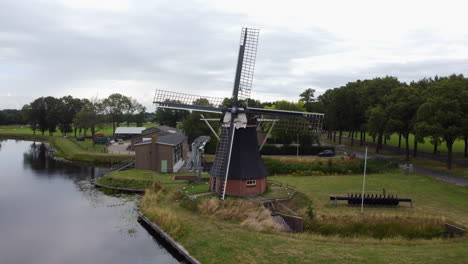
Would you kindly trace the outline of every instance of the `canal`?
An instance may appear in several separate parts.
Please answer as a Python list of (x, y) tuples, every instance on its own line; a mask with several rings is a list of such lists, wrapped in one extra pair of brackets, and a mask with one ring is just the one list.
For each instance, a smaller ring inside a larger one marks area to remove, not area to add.
[(92, 186), (92, 180), (106, 171), (106, 169), (80, 166), (73, 163), (52, 158), (47, 146), (39, 142), (6, 140), (0, 142), (0, 263), (10, 264), (45, 263), (49, 264), (98, 263), (179, 263), (165, 249), (161, 247), (137, 221), (137, 197), (130, 195), (107, 195)]

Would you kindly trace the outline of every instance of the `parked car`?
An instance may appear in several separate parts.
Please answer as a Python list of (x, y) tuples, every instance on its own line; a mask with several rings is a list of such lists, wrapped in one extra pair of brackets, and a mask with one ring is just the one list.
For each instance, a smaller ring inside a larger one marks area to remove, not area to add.
[(85, 141), (85, 137), (83, 136), (77, 136), (76, 139), (78, 141)]
[(321, 152), (317, 155), (320, 157), (331, 157), (335, 155), (335, 154), (333, 150), (325, 150)]

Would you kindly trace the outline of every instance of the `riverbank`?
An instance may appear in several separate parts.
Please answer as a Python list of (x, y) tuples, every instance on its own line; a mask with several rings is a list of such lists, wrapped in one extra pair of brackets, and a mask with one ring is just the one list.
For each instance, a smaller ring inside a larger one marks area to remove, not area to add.
[(94, 165), (109, 165), (121, 162), (130, 158), (134, 156), (130, 155), (110, 154), (107, 153), (91, 152), (85, 150), (81, 148), (76, 144), (66, 138), (57, 136), (49, 136), (26, 134), (0, 133), (0, 139), (9, 139), (20, 140), (35, 141), (46, 142), (50, 144), (56, 151), (55, 156), (63, 158), (72, 161), (82, 162), (87, 164)]
[[(140, 205), (141, 212), (174, 238), (196, 258), (203, 263), (296, 263), (300, 262), (315, 263), (400, 263), (464, 263), (468, 241), (467, 237), (451, 239), (438, 238), (430, 239), (407, 239), (400, 237), (377, 239), (366, 236), (341, 237), (337, 235), (327, 236), (309, 232), (297, 234), (278, 232), (273, 226), (269, 226), (260, 208), (238, 199), (230, 200), (226, 203), (218, 203), (214, 200), (206, 199), (193, 203), (177, 190), (187, 185), (187, 181), (172, 181), (172, 175), (155, 173), (147, 171), (128, 171), (126, 177), (141, 178), (147, 181), (150, 177), (159, 188), (148, 190)], [(415, 209), (405, 205), (394, 207), (365, 207), (365, 217), (392, 217), (409, 219), (415, 217), (434, 218), (453, 221), (458, 224), (468, 226), (468, 210), (466, 206), (468, 188), (456, 186), (417, 174), (407, 175), (397, 172), (373, 174), (368, 175), (367, 190), (381, 192), (382, 188), (386, 188), (388, 193), (394, 193), (401, 197), (411, 197), (415, 202)], [(362, 175), (334, 175), (330, 176), (273, 176), (268, 179), (296, 186), (299, 192), (313, 201), (313, 211), (316, 216), (347, 216), (356, 218), (360, 216), (358, 208), (341, 204), (333, 207), (328, 197), (332, 194), (342, 194), (359, 191), (362, 183)], [(303, 216), (307, 214), (307, 206), (302, 203), (301, 208), (294, 208)], [(262, 226), (254, 226), (245, 221), (253, 216)], [(233, 207), (228, 206), (233, 203), (240, 203)]]

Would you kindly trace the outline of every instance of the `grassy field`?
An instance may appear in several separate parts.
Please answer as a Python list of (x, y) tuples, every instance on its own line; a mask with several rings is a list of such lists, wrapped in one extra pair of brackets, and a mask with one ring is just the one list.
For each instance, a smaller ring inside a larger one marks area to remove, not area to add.
[[(465, 144), (463, 140), (459, 139), (455, 141), (453, 147), (453, 151), (454, 155), (460, 158), (464, 157), (463, 156)], [(418, 150), (424, 152), (433, 153), (434, 146), (430, 142), (430, 138), (425, 138), (424, 143), (418, 143)], [(387, 140), (387, 145), (392, 146), (398, 146), (398, 134), (395, 133), (390, 136), (390, 139)], [(447, 148), (445, 143), (441, 143), (443, 144), (438, 145), (438, 150), (442, 156), (447, 155)], [(414, 140), (414, 136), (410, 133), (409, 140), (409, 146), (411, 151), (413, 150)], [(366, 137), (366, 142), (372, 142), (372, 138), (367, 132)], [(401, 148), (405, 149), (405, 141), (402, 136)], [(359, 134), (358, 137), (355, 142), (359, 142)], [(347, 136), (347, 133), (343, 133), (344, 136)]]
[[(26, 125), (10, 125), (6, 126), (0, 126), (0, 134), (2, 133), (13, 134), (33, 134), (33, 131)], [(112, 124), (104, 124), (102, 127), (97, 129), (96, 133), (101, 133), (107, 136), (112, 136), (113, 134)], [(143, 126), (146, 127), (152, 127), (158, 125), (154, 123), (144, 123)], [(61, 133), (62, 132), (58, 131), (54, 133), (54, 136), (61, 136)], [(131, 123), (129, 127), (135, 127), (136, 125), (135, 123)], [(41, 131), (36, 131), (36, 135), (42, 135)], [(119, 126), (123, 127), (127, 127), (127, 124), (120, 124)], [(87, 134), (89, 137), (91, 134), (89, 130), (88, 129)], [(83, 135), (83, 133), (79, 133), (76, 135)], [(48, 134), (47, 130), (44, 135), (48, 135)], [(74, 132), (69, 135), (74, 136)]]
[(68, 139), (77, 145), (82, 149), (91, 152), (95, 152), (106, 153), (106, 145), (102, 144), (95, 144), (95, 146), (93, 146), (93, 142), (92, 139), (86, 139), (83, 141), (77, 141), (76, 138), (72, 137)]
[[(153, 178), (164, 187), (159, 193), (151, 192), (147, 193), (142, 202), (142, 211), (166, 230), (194, 256), (203, 263), (359, 263), (465, 263), (468, 250), (468, 238), (442, 239), (425, 240), (421, 239), (408, 240), (400, 237), (381, 239), (375, 239), (367, 237), (350, 237), (326, 236), (310, 233), (295, 234), (276, 232), (258, 232), (247, 226), (241, 224), (242, 220), (221, 220), (214, 216), (194, 212), (195, 208), (185, 205), (177, 190), (188, 183), (181, 181), (170, 181), (172, 175), (154, 174)], [(418, 174), (406, 175), (396, 172), (369, 175), (366, 188), (372, 192), (381, 192), (382, 188), (401, 197), (413, 198), (415, 207), (411, 209), (407, 203), (397, 207), (366, 207), (364, 216), (395, 217), (436, 217), (452, 221), (460, 225), (468, 226), (468, 208), (466, 204), (468, 196), (468, 188), (457, 186)], [(313, 201), (315, 214), (319, 217), (323, 215), (334, 216), (341, 215), (360, 216), (359, 207), (351, 207), (341, 203), (337, 206), (333, 206), (328, 197), (332, 194), (342, 194), (361, 191), (362, 175), (340, 175), (338, 176), (274, 176), (269, 179), (296, 186), (300, 193)], [(126, 177), (150, 179), (148, 171), (129, 171)]]
[[(97, 182), (103, 184), (116, 187), (131, 188), (143, 189), (154, 183), (156, 183), (167, 186), (170, 185), (181, 187), (188, 183), (185, 181), (173, 181), (172, 178), (175, 175), (185, 175), (180, 173), (175, 174), (171, 173), (163, 174), (148, 170), (132, 169), (134, 170), (114, 171), (105, 175), (105, 176), (98, 179)], [(202, 186), (197, 186), (193, 192), (199, 189), (203, 189)], [(206, 173), (201, 177), (208, 177)]]
[(33, 141), (37, 141), (46, 142), (50, 143), (57, 151), (55, 155), (66, 159), (72, 161), (76, 161), (89, 163), (96, 164), (114, 164), (128, 159), (132, 157), (132, 155), (125, 155), (102, 153), (86, 151), (76, 144), (69, 139), (57, 136), (46, 136), (27, 134), (16, 134), (0, 133), (0, 138), (13, 139)]

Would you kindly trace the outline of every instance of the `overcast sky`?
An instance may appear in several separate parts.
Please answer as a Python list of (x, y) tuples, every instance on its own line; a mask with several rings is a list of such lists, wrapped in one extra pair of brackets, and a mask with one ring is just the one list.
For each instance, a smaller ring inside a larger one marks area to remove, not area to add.
[(252, 96), (263, 101), (284, 99), (297, 101), (299, 93), (308, 88), (314, 88), (318, 96), (328, 89), (338, 87), (352, 81), (388, 75), (395, 76), (406, 82), (436, 75), (468, 74), (468, 5), (461, 1), (311, 1), (263, 1), (245, 0), (229, 1), (84, 0), (0, 0), (0, 108), (18, 108), (40, 96), (104, 97), (117, 92), (133, 97), (148, 107), (148, 111), (154, 111), (152, 103), (155, 89), (160, 89), (222, 97), (229, 96), (232, 89), (241, 27), (260, 28), (260, 34)]

